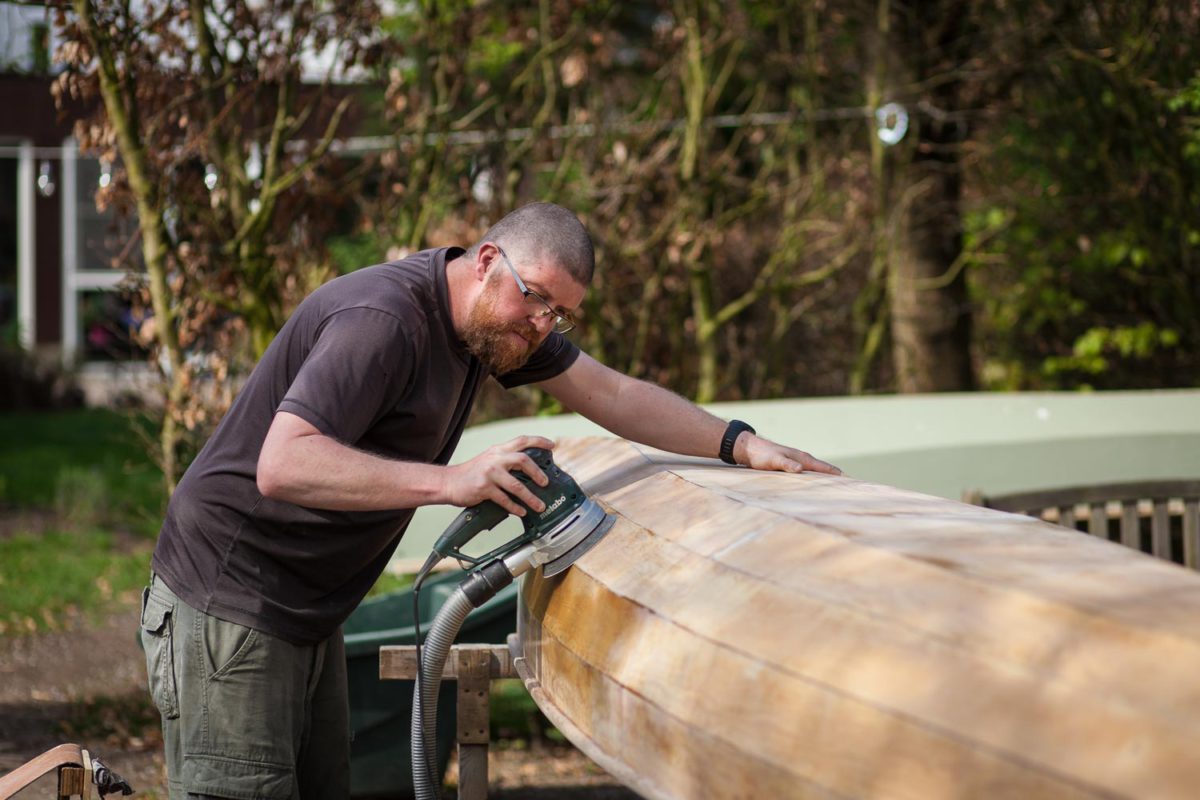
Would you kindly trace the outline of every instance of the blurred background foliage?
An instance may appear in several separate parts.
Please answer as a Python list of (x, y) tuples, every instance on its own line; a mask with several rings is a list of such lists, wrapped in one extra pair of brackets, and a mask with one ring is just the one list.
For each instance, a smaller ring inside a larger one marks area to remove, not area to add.
[[(329, 277), (426, 247), (471, 243), (508, 210), (532, 200), (554, 201), (576, 210), (596, 239), (599, 269), (575, 339), (601, 361), (701, 401), (902, 391), (1195, 387), (1200, 376), (1200, 195), (1200, 7), (1161, 0), (932, 0), (920, 4), (885, 0), (638, 0), (634, 2), (423, 0), (408, 3), (163, 0), (111, 5), (75, 0), (58, 21), (66, 39), (63, 93), (98, 100), (80, 140), (134, 164), (138, 147), (151, 154), (145, 186), (120, 173), (105, 197), (163, 232), (167, 301), (184, 340), (174, 370), (184, 373), (207, 346), (223, 358), (204, 380), (234, 386), (304, 291)], [(221, 414), (187, 407), (229, 393), (185, 390), (166, 406), (181, 429), (202, 435)], [(238, 165), (273, 151), (298, 178), (269, 195)], [(554, 409), (532, 389), (510, 398), (490, 391), (481, 418)], [(301, 57), (305, 47), (331, 52), (320, 75)], [(113, 126), (116, 107), (138, 110), (126, 137)], [(119, 92), (102, 92), (106, 46)], [(197, 53), (196, 19), (206, 19), (210, 49)], [(204, 186), (205, 164), (221, 165), (217, 192)], [(241, 248), (223, 246), (244, 227)], [(173, 53), (144, 51), (148, 40)]]

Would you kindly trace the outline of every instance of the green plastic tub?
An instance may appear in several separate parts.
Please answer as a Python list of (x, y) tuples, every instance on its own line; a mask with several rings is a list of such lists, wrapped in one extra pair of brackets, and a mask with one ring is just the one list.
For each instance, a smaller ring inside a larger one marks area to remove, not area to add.
[[(411, 590), (403, 590), (364, 601), (344, 624), (352, 737), (351, 752), (351, 795), (356, 798), (412, 798), (410, 730), (414, 681), (379, 680), (379, 647), (386, 645), (415, 645)], [(517, 585), (512, 584), (467, 617), (455, 641), (475, 643), (503, 643), (516, 626)], [(454, 742), (456, 724), (455, 683), (447, 682), (441, 686), (437, 715), (437, 760), (439, 775), (444, 773)], [(466, 575), (457, 571), (428, 579), (421, 589), (419, 612), (422, 636), (426, 635), (438, 610)]]

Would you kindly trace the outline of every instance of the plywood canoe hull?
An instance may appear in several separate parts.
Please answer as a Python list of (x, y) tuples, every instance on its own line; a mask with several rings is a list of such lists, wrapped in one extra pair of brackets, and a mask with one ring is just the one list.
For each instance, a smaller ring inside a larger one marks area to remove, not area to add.
[(555, 459), (619, 519), (608, 537), (561, 577), (526, 576), (518, 620), (520, 667), (539, 705), (573, 742), (626, 784), (649, 798), (1146, 798), (1200, 797), (1200, 576), (1120, 547), (1025, 518), (845, 478), (762, 473), (663, 454), (611, 438), (560, 441)]

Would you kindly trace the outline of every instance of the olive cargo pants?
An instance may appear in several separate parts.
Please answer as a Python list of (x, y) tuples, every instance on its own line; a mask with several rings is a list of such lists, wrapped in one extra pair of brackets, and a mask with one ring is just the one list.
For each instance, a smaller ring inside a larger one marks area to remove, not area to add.
[(213, 617), (186, 605), (155, 575), (144, 592), (140, 634), (145, 650), (150, 691), (162, 717), (170, 800), (184, 800), (189, 795), (204, 795), (235, 800), (342, 800), (349, 796), (349, 720), (346, 666), (341, 632), (316, 645), (296, 645), (260, 631)]

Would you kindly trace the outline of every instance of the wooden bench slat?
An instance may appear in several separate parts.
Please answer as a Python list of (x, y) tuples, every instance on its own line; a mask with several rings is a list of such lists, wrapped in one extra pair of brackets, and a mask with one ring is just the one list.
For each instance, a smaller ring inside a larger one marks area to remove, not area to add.
[(1200, 497), (1186, 500), (1183, 518), (1183, 540), (1185, 565), (1194, 569), (1200, 568)]
[(1183, 479), (1106, 484), (1024, 492), (994, 496), (978, 493), (983, 499), (983, 505), (1003, 511), (1020, 512), (1032, 509), (1060, 506), (1068, 502), (1079, 503), (1105, 502), (1113, 500), (1126, 500), (1200, 497), (1200, 480)]
[(1076, 526), (1075, 504), (1069, 503), (1059, 507), (1059, 525), (1074, 529)]
[(1172, 551), (1170, 537), (1170, 519), (1166, 499), (1154, 501), (1152, 516), (1151, 536), (1152, 542), (1152, 554), (1163, 559), (1172, 560)]
[(1108, 518), (1105, 502), (1095, 502), (1090, 504), (1088, 524), (1088, 531), (1091, 535), (1106, 539), (1108, 538)]
[(1121, 543), (1134, 549), (1140, 549), (1140, 520), (1136, 501), (1121, 501)]

